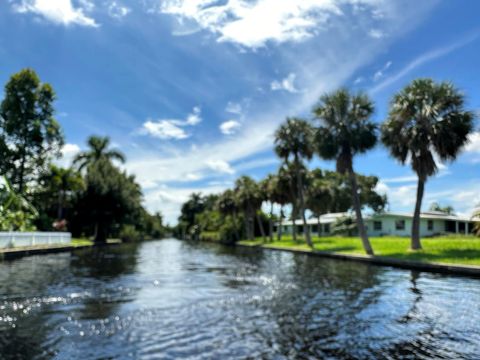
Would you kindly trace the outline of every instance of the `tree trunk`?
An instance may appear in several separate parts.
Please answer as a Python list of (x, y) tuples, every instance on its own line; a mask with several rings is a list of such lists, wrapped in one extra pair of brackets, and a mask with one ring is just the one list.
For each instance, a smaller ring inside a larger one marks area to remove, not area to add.
[(421, 250), (422, 248), (420, 238), (420, 214), (422, 202), (424, 191), (425, 180), (424, 180), (419, 177), (418, 182), (416, 198), (416, 202), (413, 219), (412, 224), (411, 250)]
[(305, 237), (305, 239), (307, 243), (310, 248), (313, 248), (313, 246), (310, 235), (310, 229), (307, 223), (305, 212), (305, 207), (303, 193), (303, 183), (302, 178), (300, 173), (300, 169), (299, 160), (297, 155), (295, 155), (296, 170), (297, 182), (297, 192), (299, 201), (300, 209), (299, 209), (301, 213), (303, 221), (303, 230)]
[(100, 221), (97, 221), (95, 225), (95, 231), (94, 238), (94, 242), (98, 244), (99, 243), (105, 243), (106, 241), (106, 237), (105, 230)]
[(321, 227), (320, 215), (319, 217), (318, 215), (317, 220), (317, 234), (320, 239), (320, 237), (322, 232)]
[(58, 202), (57, 215), (57, 219), (60, 220), (62, 219), (63, 215), (63, 195), (62, 191), (60, 191), (58, 197)]
[(235, 232), (236, 241), (240, 241), (241, 240), (240, 237), (237, 224), (237, 215), (236, 211), (233, 211), (232, 215), (233, 219), (234, 226)]
[(278, 229), (277, 236), (278, 241), (281, 241), (282, 237), (283, 227), (283, 204), (280, 209), (280, 214), (279, 225)]
[(292, 210), (292, 225), (293, 223), (292, 232), (292, 237), (294, 242), (297, 242), (297, 237), (296, 220), (296, 210)]
[(356, 180), (356, 176), (353, 170), (353, 166), (350, 166), (349, 173), (350, 180), (351, 184), (354, 207), (356, 215), (356, 220), (358, 229), (362, 242), (363, 247), (365, 251), (368, 255), (374, 255), (374, 252), (372, 248), (365, 228), (361, 211), (361, 207), (360, 200), (358, 192), (358, 185)]
[(269, 236), (270, 242), (273, 242), (273, 202), (271, 202), (270, 212), (269, 223)]
[(23, 196), (24, 186), (24, 178), (25, 164), (26, 158), (25, 160), (25, 156), (23, 153), (20, 166), (19, 181), (19, 188), (18, 190), (19, 194)]
[(257, 221), (260, 231), (263, 241), (264, 242), (266, 242), (267, 239), (266, 236), (264, 229), (263, 224), (258, 213), (256, 215)]

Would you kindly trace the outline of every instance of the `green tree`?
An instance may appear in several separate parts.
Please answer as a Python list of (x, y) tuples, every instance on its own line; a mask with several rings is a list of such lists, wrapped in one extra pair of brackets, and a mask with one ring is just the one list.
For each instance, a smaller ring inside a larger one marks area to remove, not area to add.
[(435, 202), (434, 202), (430, 205), (429, 210), (432, 211), (442, 212), (449, 215), (454, 214), (454, 209), (453, 207), (449, 205), (445, 206), (442, 207), (439, 203)]
[(88, 166), (88, 171), (85, 178), (86, 189), (79, 197), (76, 204), (77, 214), (71, 220), (76, 222), (78, 227), (91, 231), (93, 228), (94, 238), (96, 243), (102, 243), (106, 241), (107, 237), (118, 233), (123, 225), (136, 225), (140, 220), (143, 209), (141, 205), (142, 195), (140, 187), (135, 181), (134, 177), (123, 172), (112, 164), (107, 158), (103, 158)]
[(275, 151), (279, 157), (283, 159), (285, 163), (291, 162), (295, 170), (296, 182), (296, 202), (298, 202), (298, 209), (302, 217), (304, 228), (306, 241), (309, 246), (313, 247), (310, 234), (310, 230), (306, 220), (305, 209), (304, 188), (302, 172), (303, 160), (309, 160), (312, 158), (314, 149), (313, 144), (313, 130), (309, 123), (304, 120), (293, 118), (287, 118), (286, 122), (282, 124), (275, 134)]
[(35, 179), (41, 169), (53, 157), (59, 155), (64, 139), (59, 125), (53, 116), (54, 112), (53, 104), (55, 99), (55, 93), (50, 84), (41, 82), (36, 73), (31, 69), (25, 69), (11, 76), (5, 87), (5, 96), (0, 106), (0, 173), (6, 175), (15, 190), (21, 194), (25, 194), (25, 185)]
[(0, 178), (0, 231), (28, 231), (35, 230), (34, 221), (38, 216), (38, 212), (25, 197), (20, 194), (16, 193), (6, 178)]
[(273, 240), (273, 223), (275, 218), (274, 211), (274, 205), (276, 202), (276, 200), (280, 198), (278, 183), (279, 181), (277, 176), (273, 174), (268, 174), (267, 177), (260, 182), (260, 188), (264, 195), (265, 200), (270, 204), (270, 211), (268, 216), (269, 228), (269, 238), (272, 243)]
[(355, 155), (367, 152), (375, 146), (377, 141), (376, 125), (370, 119), (374, 111), (374, 105), (367, 95), (361, 93), (352, 95), (347, 89), (341, 89), (332, 93), (322, 96), (319, 103), (314, 109), (314, 116), (321, 121), (316, 133), (316, 142), (318, 154), (323, 158), (329, 160), (336, 160), (337, 171), (343, 174), (348, 174), (351, 183), (352, 195), (357, 224), (365, 252), (373, 256), (373, 250), (367, 235), (361, 211), (361, 205), (357, 180), (353, 166), (353, 160)]
[(236, 241), (240, 241), (240, 235), (238, 229), (238, 214), (239, 210), (235, 198), (235, 194), (232, 189), (228, 189), (222, 193), (219, 197), (217, 201), (217, 208), (220, 213), (225, 217), (231, 216), (232, 220), (233, 230)]
[(181, 209), (181, 213), (179, 218), (179, 222), (182, 226), (182, 235), (184, 239), (189, 232), (196, 223), (196, 216), (204, 211), (206, 207), (205, 202), (205, 198), (199, 193), (192, 193), (187, 201), (182, 205)]
[(103, 160), (112, 161), (118, 161), (124, 164), (125, 160), (125, 157), (122, 152), (117, 150), (113, 150), (109, 149), (110, 141), (111, 140), (107, 137), (91, 136), (87, 141), (88, 146), (88, 150), (80, 153), (75, 156), (73, 163), (81, 171), (86, 167), (88, 172), (88, 167), (93, 165)]
[(315, 169), (309, 173), (310, 180), (310, 184), (307, 190), (306, 203), (307, 208), (311, 211), (313, 216), (317, 218), (317, 223), (318, 231), (320, 234), (321, 229), (320, 216), (329, 212), (332, 208), (332, 203), (334, 200), (334, 187), (336, 184), (326, 177), (324, 173), (321, 169)]
[[(276, 203), (280, 206), (279, 221), (278, 227), (277, 238), (280, 241), (282, 237), (283, 225), (282, 223), (284, 218), (284, 208), (286, 204), (294, 202), (293, 189), (293, 185), (291, 177), (289, 173), (284, 168), (285, 165), (278, 170), (276, 177), (276, 186), (272, 199)], [(296, 229), (295, 232), (295, 236), (294, 240), (296, 241)]]
[(408, 162), (417, 174), (418, 178), (416, 201), (412, 226), (411, 249), (417, 250), (422, 248), (420, 238), (420, 214), (425, 184), (428, 178), (438, 171), (436, 157), (441, 161), (453, 161), (467, 142), (469, 133), (473, 130), (474, 113), (464, 110), (464, 96), (451, 83), (443, 82), (437, 83), (430, 79), (416, 79), (393, 97), (387, 121), (383, 122), (381, 140), (390, 151), (391, 155), (403, 164)]
[(64, 219), (64, 212), (66, 204), (71, 202), (73, 196), (84, 188), (84, 182), (80, 173), (70, 168), (61, 168), (51, 164), (49, 170), (41, 175), (39, 179), (39, 190), (36, 192), (40, 194), (38, 202), (41, 202), (41, 208), (52, 207), (56, 210), (55, 215), (58, 220)]
[(255, 235), (254, 232), (255, 227), (254, 222), (256, 216), (263, 238), (264, 236), (263, 225), (257, 213), (261, 207), (263, 199), (260, 194), (258, 185), (251, 177), (245, 176), (241, 176), (235, 183), (235, 190), (237, 206), (243, 210), (245, 224), (245, 233), (248, 240), (253, 240)]

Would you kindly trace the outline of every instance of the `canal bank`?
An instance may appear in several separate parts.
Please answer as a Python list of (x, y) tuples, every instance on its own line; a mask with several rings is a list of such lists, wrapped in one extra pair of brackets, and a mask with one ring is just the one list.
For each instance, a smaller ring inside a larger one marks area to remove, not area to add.
[(121, 240), (116, 239), (112, 239), (107, 241), (107, 243), (101, 245), (95, 244), (92, 242), (84, 241), (79, 243), (63, 244), (59, 244), (43, 245), (22, 247), (16, 248), (12, 248), (0, 249), (0, 261), (14, 259), (27, 256), (58, 253), (63, 252), (67, 252), (80, 249), (90, 248), (96, 246), (108, 246), (122, 244)]
[(475, 277), (480, 278), (480, 266), (451, 264), (431, 262), (427, 262), (399, 259), (382, 256), (374, 256), (355, 254), (346, 254), (334, 252), (291, 248), (269, 245), (258, 245), (238, 244), (237, 242), (236, 246), (246, 248), (255, 248), (263, 250), (267, 250), (280, 251), (307, 255), (334, 259), (346, 261), (352, 261), (366, 263), (381, 266), (389, 266), (404, 269), (440, 273), (454, 275)]

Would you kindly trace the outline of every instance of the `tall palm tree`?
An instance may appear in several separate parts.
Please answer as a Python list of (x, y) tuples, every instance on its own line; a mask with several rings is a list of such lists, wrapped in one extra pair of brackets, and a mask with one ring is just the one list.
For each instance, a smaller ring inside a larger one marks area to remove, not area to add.
[(244, 214), (245, 228), (245, 232), (247, 239), (252, 240), (254, 239), (254, 224), (255, 216), (258, 206), (258, 202), (261, 206), (261, 201), (259, 199), (259, 194), (258, 187), (255, 181), (251, 178), (247, 176), (242, 176), (236, 180), (234, 189), (237, 203), (239, 207), (243, 210)]
[(316, 133), (317, 150), (320, 157), (329, 160), (336, 160), (336, 170), (342, 174), (348, 174), (352, 190), (353, 203), (356, 215), (356, 220), (364, 249), (367, 254), (373, 255), (373, 250), (367, 235), (362, 216), (360, 198), (358, 191), (357, 179), (353, 167), (353, 160), (355, 155), (366, 152), (374, 147), (377, 141), (377, 127), (370, 119), (374, 111), (374, 105), (367, 95), (362, 93), (352, 94), (346, 89), (341, 89), (332, 93), (323, 95), (319, 103), (313, 110), (316, 118), (320, 120), (320, 125)]
[(451, 83), (445, 82), (436, 83), (431, 79), (417, 79), (395, 95), (392, 100), (388, 117), (382, 126), (381, 140), (390, 151), (391, 155), (403, 164), (409, 162), (413, 170), (417, 173), (418, 179), (416, 202), (412, 226), (411, 249), (417, 250), (422, 248), (420, 238), (420, 214), (425, 184), (428, 178), (438, 171), (436, 157), (441, 161), (453, 161), (467, 142), (469, 133), (473, 130), (474, 116), (472, 112), (464, 110), (464, 96)]
[(304, 186), (302, 172), (303, 164), (303, 160), (311, 160), (314, 151), (313, 144), (313, 129), (307, 121), (296, 118), (287, 118), (286, 122), (282, 124), (275, 134), (275, 151), (279, 157), (283, 159), (285, 163), (292, 163), (295, 170), (296, 184), (296, 194), (298, 205), (298, 209), (302, 217), (306, 241), (309, 246), (313, 248), (309, 229), (306, 218), (305, 211)]
[[(273, 194), (272, 200), (280, 206), (279, 222), (277, 236), (278, 241), (281, 241), (282, 237), (283, 226), (282, 222), (284, 218), (284, 206), (288, 204), (289, 202), (293, 204), (294, 200), (294, 193), (292, 184), (291, 177), (288, 172), (284, 170), (284, 167), (281, 167), (278, 172), (276, 176), (276, 188)], [(296, 242), (296, 230), (294, 229), (295, 238), (294, 239)]]
[(273, 229), (274, 207), (275, 201), (277, 197), (278, 187), (278, 179), (276, 175), (272, 174), (268, 174), (266, 178), (259, 183), (260, 187), (265, 196), (266, 201), (270, 204), (269, 221), (269, 238), (272, 243), (273, 241)]
[(73, 162), (74, 165), (78, 166), (79, 171), (93, 164), (98, 162), (103, 159), (106, 159), (110, 161), (116, 160), (122, 163), (126, 162), (125, 161), (125, 157), (123, 153), (119, 151), (115, 150), (108, 149), (110, 144), (110, 140), (108, 137), (90, 136), (87, 142), (89, 149), (76, 155)]
[(238, 209), (237, 205), (235, 201), (235, 195), (232, 189), (228, 189), (222, 193), (218, 199), (216, 204), (219, 212), (225, 216), (232, 216), (235, 232), (236, 242), (241, 240), (238, 232), (237, 221), (237, 217)]

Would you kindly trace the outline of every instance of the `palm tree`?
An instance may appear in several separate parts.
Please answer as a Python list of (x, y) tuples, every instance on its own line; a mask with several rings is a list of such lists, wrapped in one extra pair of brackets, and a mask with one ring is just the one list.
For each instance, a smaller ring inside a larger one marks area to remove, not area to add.
[(425, 184), (428, 178), (438, 171), (436, 157), (441, 161), (453, 161), (467, 142), (469, 133), (473, 130), (474, 113), (464, 110), (464, 96), (450, 83), (444, 82), (436, 83), (431, 79), (416, 79), (393, 97), (388, 117), (382, 126), (381, 140), (390, 151), (391, 155), (403, 164), (409, 162), (413, 170), (417, 173), (418, 179), (416, 202), (412, 226), (411, 249), (417, 250), (422, 248), (420, 240), (420, 214)]
[(260, 205), (258, 187), (255, 181), (251, 178), (247, 176), (243, 176), (236, 180), (235, 185), (235, 194), (236, 200), (238, 207), (242, 209), (244, 213), (245, 228), (245, 232), (247, 239), (252, 240), (254, 239), (254, 220), (259, 201)]
[(268, 174), (266, 178), (260, 182), (260, 187), (265, 196), (265, 200), (269, 202), (270, 206), (269, 221), (269, 238), (272, 243), (273, 241), (273, 229), (274, 207), (275, 201), (277, 197), (278, 187), (278, 179), (276, 175), (272, 174)]
[(366, 152), (374, 147), (377, 141), (376, 126), (370, 119), (374, 111), (374, 104), (364, 93), (352, 94), (346, 89), (341, 89), (332, 93), (322, 96), (319, 103), (314, 109), (314, 114), (320, 121), (320, 126), (317, 130), (316, 136), (317, 150), (320, 157), (329, 160), (335, 159), (337, 171), (343, 174), (347, 173), (351, 184), (354, 207), (359, 231), (366, 254), (373, 255), (373, 250), (367, 235), (362, 216), (360, 199), (357, 181), (353, 166), (353, 160), (355, 155)]
[[(279, 223), (278, 228), (277, 237), (278, 241), (281, 241), (282, 235), (282, 222), (284, 218), (284, 206), (288, 204), (289, 202), (293, 204), (294, 200), (293, 192), (294, 193), (292, 184), (291, 177), (288, 172), (284, 170), (284, 167), (281, 167), (278, 172), (276, 176), (277, 181), (275, 190), (271, 199), (276, 203), (280, 205)], [(296, 242), (296, 231), (294, 228), (294, 239)]]
[(90, 136), (87, 142), (89, 147), (89, 150), (80, 153), (75, 156), (73, 163), (74, 165), (78, 166), (78, 170), (80, 171), (87, 167), (87, 168), (91, 165), (98, 162), (103, 159), (106, 159), (110, 161), (116, 160), (122, 163), (126, 162), (125, 161), (125, 156), (120, 151), (114, 150), (109, 150), (108, 148), (110, 144), (110, 139), (107, 137)]
[(79, 173), (71, 168), (61, 168), (51, 164), (49, 173), (41, 175), (40, 181), (43, 185), (47, 193), (57, 198), (57, 219), (59, 220), (63, 219), (65, 204), (69, 193), (81, 190), (84, 186), (83, 179)]
[(219, 212), (225, 216), (232, 216), (233, 222), (234, 223), (236, 242), (241, 240), (238, 232), (237, 221), (237, 217), (238, 209), (237, 205), (235, 201), (235, 195), (232, 189), (228, 189), (222, 193), (218, 199), (216, 204)]
[(334, 192), (333, 183), (327, 179), (321, 169), (315, 169), (310, 174), (310, 185), (307, 191), (307, 199), (306, 201), (307, 207), (317, 219), (318, 234), (321, 234), (321, 228), (320, 217), (331, 210), (334, 197)]
[(286, 122), (282, 124), (275, 134), (275, 151), (279, 157), (283, 159), (285, 163), (292, 163), (295, 170), (296, 184), (296, 199), (298, 203), (298, 209), (302, 217), (305, 234), (305, 238), (308, 245), (313, 248), (310, 234), (310, 230), (308, 226), (305, 213), (304, 186), (302, 172), (304, 159), (309, 160), (313, 157), (313, 130), (309, 123), (304, 120), (296, 118), (287, 118)]

